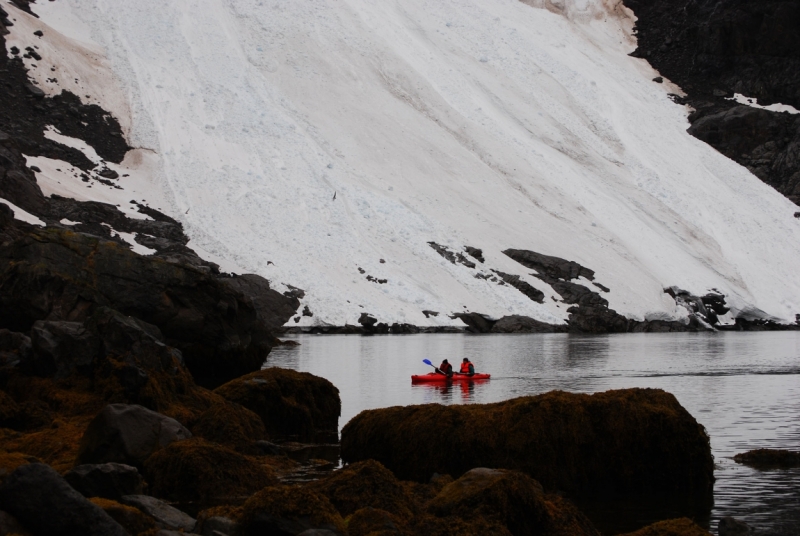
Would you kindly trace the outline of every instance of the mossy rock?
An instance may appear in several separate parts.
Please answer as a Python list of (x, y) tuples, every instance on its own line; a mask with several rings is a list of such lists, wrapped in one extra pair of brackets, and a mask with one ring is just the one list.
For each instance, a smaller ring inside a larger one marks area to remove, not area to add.
[(365, 507), (358, 510), (346, 519), (347, 524), (348, 536), (386, 536), (402, 534), (407, 534), (406, 522), (398, 517), (385, 510), (369, 507)]
[(620, 536), (712, 536), (709, 532), (698, 525), (688, 518), (679, 518), (677, 519), (667, 520), (658, 522), (633, 532)]
[(338, 389), (327, 380), (310, 374), (279, 368), (269, 368), (237, 378), (216, 389), (215, 393), (252, 411), (261, 418), (267, 433), (274, 440), (282, 440), (291, 439), (305, 442), (328, 441), (335, 439), (341, 407)]
[(193, 434), (213, 442), (227, 446), (241, 452), (257, 454), (258, 450), (254, 442), (268, 438), (263, 423), (259, 416), (241, 405), (220, 398), (220, 402), (213, 405), (199, 416), (191, 430)]
[(325, 478), (310, 484), (311, 488), (327, 497), (340, 513), (345, 517), (364, 507), (371, 507), (387, 511), (403, 519), (409, 519), (417, 509), (412, 498), (392, 473), (378, 462), (371, 460), (358, 462), (333, 473)]
[(673, 395), (657, 389), (626, 389), (588, 395), (554, 391), (541, 395), (517, 398), (500, 403), (444, 406), (436, 404), (387, 408), (363, 411), (342, 429), (342, 461), (349, 463), (370, 459), (378, 460), (399, 478), (426, 482), (435, 471), (458, 476), (475, 467), (498, 467), (523, 471), (549, 488), (576, 493), (620, 493), (661, 492), (711, 494), (713, 482), (713, 460), (708, 436), (703, 428), (678, 402)]
[(523, 473), (497, 469), (477, 468), (468, 472), (457, 480), (445, 486), (442, 490), (427, 506), (429, 512), (439, 517), (456, 516), (469, 520), (482, 518), (506, 526), (511, 533), (517, 536), (534, 535), (581, 535), (600, 536), (589, 521), (573, 508), (567, 516), (563, 510), (569, 505), (548, 501), (540, 484)]
[(149, 491), (151, 495), (171, 501), (197, 503), (200, 507), (239, 502), (244, 498), (265, 487), (277, 484), (277, 478), (274, 471), (258, 459), (245, 456), (225, 447), (213, 444), (197, 437), (173, 443), (149, 457), (143, 466), (146, 479), (150, 485)]
[(255, 494), (244, 503), (243, 512), (238, 530), (239, 536), (260, 536), (264, 534), (270, 534), (278, 536), (298, 534), (309, 529), (324, 529), (345, 535), (345, 525), (341, 516), (326, 497), (308, 488), (292, 486), (290, 487), (268, 487)]
[(454, 516), (443, 518), (430, 515), (420, 515), (413, 520), (413, 524), (409, 529), (408, 535), (445, 536), (513, 536), (505, 525), (499, 522), (477, 517), (467, 520)]
[(95, 497), (88, 500), (103, 509), (107, 514), (124, 528), (127, 532), (133, 536), (139, 535), (156, 528), (156, 524), (154, 520), (136, 508), (124, 505), (109, 499)]

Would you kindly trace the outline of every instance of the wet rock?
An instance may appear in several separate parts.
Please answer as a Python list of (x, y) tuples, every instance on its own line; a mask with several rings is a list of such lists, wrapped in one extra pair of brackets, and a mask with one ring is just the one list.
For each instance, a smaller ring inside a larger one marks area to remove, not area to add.
[(220, 534), (230, 536), (234, 536), (238, 524), (233, 520), (227, 517), (218, 516), (214, 516), (202, 521), (202, 529), (200, 533), (203, 536), (219, 536)]
[(325, 478), (311, 484), (310, 488), (327, 497), (338, 511), (345, 517), (364, 507), (380, 508), (400, 517), (406, 519), (412, 516), (416, 509), (412, 498), (391, 472), (378, 462), (371, 460), (367, 460), (349, 465)]
[(47, 465), (35, 463), (18, 467), (0, 486), (0, 501), (5, 511), (14, 516), (28, 529), (37, 534), (63, 535), (82, 534), (90, 536), (127, 536), (126, 531), (100, 508), (90, 502), (71, 487), (57, 472)]
[(745, 536), (755, 533), (748, 524), (740, 520), (738, 520), (730, 516), (722, 517), (718, 524), (718, 532), (719, 536)]
[(776, 449), (757, 449), (735, 455), (733, 459), (738, 463), (758, 468), (766, 469), (771, 468), (787, 468), (800, 467), (800, 452)]
[(149, 485), (149, 493), (157, 497), (176, 502), (194, 502), (201, 508), (214, 505), (236, 502), (267, 486), (277, 485), (278, 481), (273, 469), (252, 459), (221, 446), (213, 444), (198, 438), (173, 443), (150, 456), (144, 464), (144, 469)]
[(126, 464), (139, 467), (157, 450), (165, 447), (174, 442), (190, 438), (192, 434), (177, 421), (138, 405), (111, 404), (99, 413), (90, 423), (81, 440), (78, 457), (78, 461), (83, 464), (99, 464), (111, 462)]
[(33, 350), (31, 359), (24, 362), (24, 368), (29, 369), (31, 373), (46, 377), (65, 378), (77, 370), (86, 369), (92, 365), (100, 349), (100, 341), (95, 333), (85, 328), (83, 323), (58, 321), (36, 321), (31, 330), (31, 337)]
[(119, 500), (123, 495), (143, 494), (144, 480), (135, 467), (116, 463), (107, 463), (105, 464), (93, 464), (79, 465), (64, 475), (65, 480), (77, 491), (86, 497), (98, 497), (115, 500)]
[(202, 413), (192, 427), (192, 433), (209, 441), (230, 447), (240, 452), (256, 454), (262, 452), (257, 442), (264, 441), (267, 437), (264, 425), (261, 419), (257, 414), (238, 404), (224, 400)]
[(518, 315), (511, 315), (500, 318), (491, 328), (491, 333), (546, 333), (563, 332), (567, 331), (567, 326), (558, 326), (538, 321), (529, 317)]
[(122, 497), (120, 501), (122, 504), (134, 507), (138, 509), (154, 519), (159, 527), (168, 529), (179, 530), (186, 532), (191, 532), (196, 525), (196, 520), (187, 514), (153, 497), (145, 495), (130, 495)]
[(384, 510), (370, 507), (366, 507), (358, 510), (348, 519), (348, 536), (368, 536), (371, 534), (379, 534), (382, 536), (387, 536), (393, 534), (405, 534), (406, 523), (396, 516)]
[(628, 533), (621, 536), (711, 536), (710, 533), (698, 525), (688, 518), (679, 518), (670, 520), (660, 521), (631, 533)]
[(269, 487), (260, 491), (247, 500), (243, 506), (244, 511), (239, 526), (239, 535), (244, 536), (259, 536), (263, 534), (271, 534), (277, 536), (294, 536), (311, 529), (327, 530), (340, 535), (346, 533), (345, 525), (340, 515), (325, 497), (307, 488), (295, 487)]
[(216, 389), (215, 393), (252, 411), (260, 417), (270, 438), (274, 440), (285, 439), (293, 439), (305, 442), (326, 441), (337, 436), (338, 420), (341, 410), (341, 404), (338, 389), (327, 380), (308, 374), (280, 368), (269, 368), (247, 375), (232, 381)]
[[(342, 430), (342, 459), (346, 464), (368, 459), (376, 459), (400, 478), (424, 482), (436, 471), (458, 476), (475, 467), (498, 467), (523, 471), (549, 488), (578, 493), (608, 493), (633, 494), (656, 492), (684, 494), (695, 493), (703, 498), (712, 491), (713, 465), (708, 437), (703, 428), (668, 392), (652, 389), (629, 389), (586, 395), (556, 391), (537, 396), (518, 398), (495, 404), (459, 406), (426, 405), (388, 408), (364, 411), (349, 422)], [(415, 449), (405, 448), (414, 443)]]
[[(25, 86), (26, 90), (37, 99), (43, 99), (46, 95), (44, 91), (40, 88), (31, 83), (27, 83)], [(41, 60), (41, 57), (37, 58), (34, 56), (34, 52), (31, 51), (28, 53), (36, 59)]]
[(134, 507), (121, 504), (114, 500), (96, 497), (90, 499), (91, 502), (101, 508), (107, 514), (118, 523), (131, 535), (138, 535), (156, 529), (156, 523), (151, 517)]
[(589, 520), (573, 506), (558, 497), (547, 499), (540, 484), (528, 476), (522, 473), (497, 469), (477, 468), (469, 471), (454, 482), (447, 485), (427, 506), (428, 511), (440, 517), (458, 516), (468, 520), (481, 517), (501, 522), (513, 535), (563, 534), (600, 536)]

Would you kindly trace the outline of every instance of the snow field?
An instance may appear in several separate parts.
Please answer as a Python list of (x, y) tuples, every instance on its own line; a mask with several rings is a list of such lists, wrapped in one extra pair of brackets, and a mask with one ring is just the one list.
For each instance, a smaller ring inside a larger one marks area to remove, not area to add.
[[(445, 314), (469, 310), (493, 315), (522, 314), (553, 323), (565, 319), (568, 306), (551, 300), (556, 293), (500, 252), (508, 248), (526, 249), (574, 260), (594, 270), (613, 309), (632, 318), (679, 318), (686, 315), (662, 290), (673, 284), (699, 295), (717, 288), (736, 309), (792, 322), (800, 307), (800, 285), (793, 273), (800, 264), (800, 223), (792, 217), (793, 205), (747, 171), (687, 134), (687, 110), (666, 97), (675, 86), (650, 82), (658, 74), (644, 61), (627, 56), (634, 48), (631, 14), (613, 0), (529, 0), (408, 0), (176, 0), (166, 3), (153, 0), (61, 0), (35, 7), (49, 28), (63, 28), (65, 41), (90, 32), (90, 36), (73, 44), (78, 65), (86, 41), (106, 53), (91, 60), (111, 70), (94, 84), (102, 105), (120, 117), (142, 173), (122, 186), (183, 222), (195, 248), (228, 265), (266, 276), (281, 290), (286, 283), (305, 289), (314, 318), (303, 317), (299, 325), (354, 323), (364, 310), (382, 321), (458, 325)], [(477, 271), (449, 263), (426, 244), (431, 240), (459, 252), (465, 245), (482, 248), (488, 268), (519, 275), (546, 294), (545, 304), (536, 304), (513, 288), (474, 278)], [(58, 183), (54, 169), (38, 162), (40, 183)], [(366, 281), (366, 275), (389, 280), (383, 285)], [(423, 308), (444, 313), (426, 320)]]

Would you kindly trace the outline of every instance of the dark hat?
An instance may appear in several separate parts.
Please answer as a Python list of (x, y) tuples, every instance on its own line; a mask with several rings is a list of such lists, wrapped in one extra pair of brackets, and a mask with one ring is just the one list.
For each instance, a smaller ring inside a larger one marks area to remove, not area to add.
[(468, 358), (464, 357), (466, 358), (463, 358), (463, 362), (468, 362)]
[(448, 361), (449, 360), (445, 359), (444, 358), (443, 363), (448, 363)]

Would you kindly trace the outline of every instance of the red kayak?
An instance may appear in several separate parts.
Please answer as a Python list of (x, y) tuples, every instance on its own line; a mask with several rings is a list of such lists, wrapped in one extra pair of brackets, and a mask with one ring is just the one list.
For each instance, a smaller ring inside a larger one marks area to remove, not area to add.
[(435, 382), (462, 381), (483, 380), (490, 379), (491, 375), (484, 373), (476, 373), (470, 376), (466, 374), (455, 374), (451, 377), (448, 377), (442, 374), (432, 373), (422, 375), (412, 375), (411, 377), (412, 383)]

